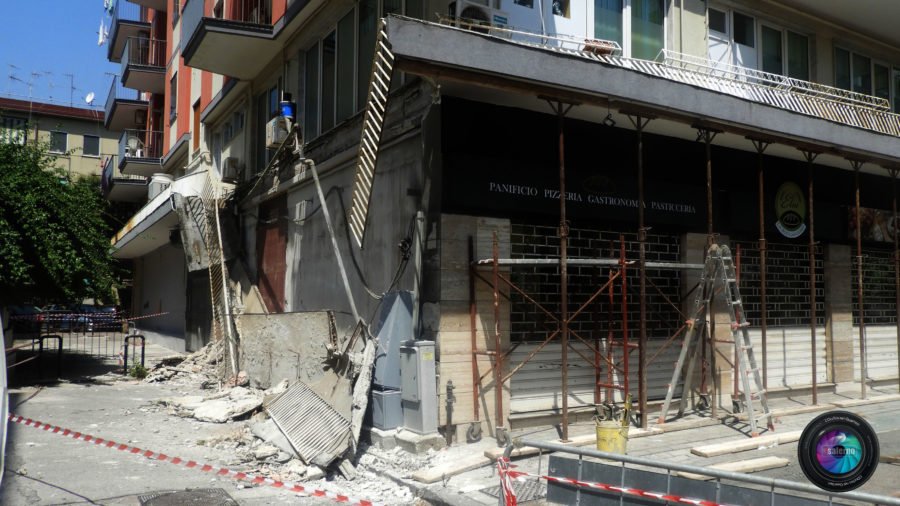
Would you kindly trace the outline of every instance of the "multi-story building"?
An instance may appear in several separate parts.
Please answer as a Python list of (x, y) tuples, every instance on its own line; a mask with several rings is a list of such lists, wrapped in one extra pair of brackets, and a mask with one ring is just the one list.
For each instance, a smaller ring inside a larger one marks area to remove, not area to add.
[[(187, 190), (194, 173), (233, 180), (238, 239), (230, 246), (270, 312), (334, 309), (345, 327), (378, 313), (381, 293), (398, 289), (415, 291), (413, 337), (436, 340), (440, 424), (451, 416), (456, 428), (538, 425), (620, 398), (626, 374), (645, 421), (654, 415), (648, 403), (664, 396), (679, 349), (672, 339), (682, 329), (697, 272), (683, 267), (701, 262), (709, 243), (729, 244), (741, 259), (743, 301), (755, 340), (763, 342), (769, 392), (898, 380), (896, 249), (893, 191), (900, 155), (900, 39), (890, 23), (900, 7), (878, 2), (651, 0), (395, 0), (189, 0), (183, 3), (143, 1), (140, 30), (164, 41), (157, 85), (125, 103), (146, 108), (147, 128), (160, 132), (153, 168), (133, 173), (167, 172)], [(168, 233), (178, 222), (174, 206), (156, 197), (118, 237), (119, 250), (143, 259), (144, 312), (164, 311), (170, 304), (194, 307), (190, 287), (200, 291)], [(303, 158), (266, 136), (289, 94), (297, 103)], [(709, 380), (719, 394), (712, 404), (730, 409), (732, 345), (718, 342)], [(632, 262), (644, 255), (647, 264), (630, 264), (611, 291), (592, 297), (621, 268), (587, 260), (622, 256)], [(335, 255), (314, 174), (319, 177), (341, 255)], [(612, 367), (606, 365), (607, 343), (626, 337), (630, 346), (613, 346)], [(177, 284), (150, 272), (183, 272)], [(500, 267), (472, 267), (473, 261), (495, 258)], [(561, 244), (566, 244), (567, 269), (560, 269)], [(126, 47), (114, 31), (110, 47)]]
[(80, 177), (100, 177), (103, 171), (105, 158), (115, 153), (115, 133), (104, 128), (104, 115), (103, 111), (87, 107), (76, 107), (54, 103), (4, 97), (0, 97), (0, 141), (24, 143), (35, 139), (48, 144), (49, 152), (55, 159), (55, 166), (64, 172), (67, 178), (72, 179)]

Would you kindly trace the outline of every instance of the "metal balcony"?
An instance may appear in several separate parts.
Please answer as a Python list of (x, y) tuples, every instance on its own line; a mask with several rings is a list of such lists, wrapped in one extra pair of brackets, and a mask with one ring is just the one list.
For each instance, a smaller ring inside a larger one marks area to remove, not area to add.
[(134, 37), (129, 37), (126, 42), (121, 61), (121, 73), (123, 85), (128, 88), (160, 94), (165, 93), (165, 73), (166, 41), (162, 40)]
[(156, 173), (162, 172), (161, 163), (163, 153), (162, 132), (133, 129), (126, 129), (120, 138), (118, 146), (119, 169), (124, 174), (148, 177)]
[(130, 128), (134, 129), (146, 126), (147, 114), (149, 102), (139, 91), (133, 89), (125, 88), (116, 76), (113, 81), (107, 97), (105, 108), (105, 116), (104, 125), (107, 130), (118, 131)]
[(119, 158), (117, 155), (108, 155), (105, 160), (101, 182), (101, 186), (103, 193), (105, 199), (112, 201), (139, 202), (147, 198), (148, 177), (140, 176), (127, 174), (123, 174), (119, 168), (117, 162)]
[(152, 9), (158, 12), (166, 12), (168, 9), (168, 0), (130, 0), (134, 3), (144, 7)]
[(228, 11), (223, 12), (213, 11), (214, 17), (206, 16), (205, 0), (187, 0), (182, 15), (182, 55), (187, 66), (241, 79), (249, 79), (258, 75), (269, 61), (279, 53), (280, 47), (275, 44), (272, 17), (271, 0), (238, 0), (228, 3)]
[(117, 0), (113, 11), (113, 15), (108, 42), (108, 60), (115, 63), (120, 62), (127, 39), (131, 37), (148, 36), (150, 31), (150, 23), (145, 19), (143, 7), (127, 0)]

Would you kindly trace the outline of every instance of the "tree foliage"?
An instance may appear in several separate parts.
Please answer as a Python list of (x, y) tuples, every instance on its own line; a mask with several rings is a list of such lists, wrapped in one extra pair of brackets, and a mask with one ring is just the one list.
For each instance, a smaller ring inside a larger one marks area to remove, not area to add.
[(101, 197), (98, 185), (89, 179), (67, 181), (63, 173), (56, 168), (44, 145), (30, 143), (26, 145), (0, 143), (0, 305), (28, 301), (71, 301), (91, 297), (108, 301), (112, 299), (112, 290), (115, 283), (115, 261), (110, 254), (110, 228), (101, 215), (108, 204)]

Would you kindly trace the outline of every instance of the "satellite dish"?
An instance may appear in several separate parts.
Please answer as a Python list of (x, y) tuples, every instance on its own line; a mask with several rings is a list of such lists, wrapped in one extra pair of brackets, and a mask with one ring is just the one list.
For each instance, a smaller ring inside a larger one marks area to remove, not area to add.
[(95, 96), (94, 92), (89, 92), (87, 96), (84, 99), (87, 104), (91, 104), (93, 101), (95, 97)]

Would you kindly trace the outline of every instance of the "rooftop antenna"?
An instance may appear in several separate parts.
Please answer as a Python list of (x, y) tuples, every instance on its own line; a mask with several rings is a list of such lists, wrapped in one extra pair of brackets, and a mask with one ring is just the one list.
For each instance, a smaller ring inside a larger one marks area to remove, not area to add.
[(37, 78), (41, 77), (41, 74), (37, 72), (33, 71), (31, 73), (32, 79), (30, 83), (29, 84), (29, 99), (32, 99), (33, 93), (33, 87)]
[(12, 64), (7, 64), (10, 69), (8, 74), (9, 78), (8, 87), (7, 93), (10, 94), (11, 92), (11, 85), (13, 81), (19, 79), (14, 75), (14, 71), (19, 69), (18, 67)]
[(71, 73), (65, 73), (62, 75), (69, 77), (70, 83), (70, 106), (73, 106), (73, 94), (75, 89), (74, 84), (74, 75)]

